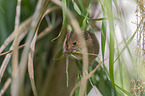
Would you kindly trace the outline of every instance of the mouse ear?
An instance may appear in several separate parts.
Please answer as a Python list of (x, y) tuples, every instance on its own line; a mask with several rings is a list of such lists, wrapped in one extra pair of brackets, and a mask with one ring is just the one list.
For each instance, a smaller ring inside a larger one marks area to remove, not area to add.
[(67, 32), (66, 39), (67, 37), (67, 40), (70, 35), (72, 31), (68, 30)]
[(88, 31), (83, 31), (84, 37), (87, 41), (88, 38)]

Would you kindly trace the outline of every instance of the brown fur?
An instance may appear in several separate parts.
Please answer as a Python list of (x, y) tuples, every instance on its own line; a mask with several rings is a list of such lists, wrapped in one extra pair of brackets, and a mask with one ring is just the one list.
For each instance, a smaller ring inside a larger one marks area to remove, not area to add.
[[(82, 59), (82, 53), (81, 55), (82, 50), (81, 46), (81, 42), (79, 42), (78, 37), (78, 36), (75, 31), (69, 31), (66, 36), (65, 39), (63, 49), (64, 47), (64, 53), (69, 52), (67, 53), (72, 53), (73, 55), (77, 57), (77, 59), (80, 59), (78, 60)], [(89, 59), (89, 63), (93, 63), (99, 52), (99, 45), (98, 40), (97, 40), (95, 35), (91, 32), (87, 31), (82, 31), (85, 39), (86, 40), (87, 50), (88, 48)], [(76, 52), (78, 53), (75, 53)], [(79, 53), (81, 54), (78, 54)]]

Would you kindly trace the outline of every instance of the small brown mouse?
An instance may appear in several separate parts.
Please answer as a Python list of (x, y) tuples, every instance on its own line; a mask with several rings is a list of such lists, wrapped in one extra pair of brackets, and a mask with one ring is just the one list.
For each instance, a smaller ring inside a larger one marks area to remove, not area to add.
[[(82, 49), (81, 47), (81, 43), (78, 39), (78, 36), (75, 31), (68, 31), (67, 35), (66, 35), (63, 47), (63, 53), (70, 53), (74, 55), (78, 60), (81, 60), (82, 59), (82, 55), (81, 53)], [(85, 39), (86, 41), (86, 43), (88, 51), (89, 60), (89, 64), (93, 64), (93, 63), (95, 59), (99, 53), (99, 45), (98, 41), (96, 37), (92, 32), (88, 31), (82, 31)]]

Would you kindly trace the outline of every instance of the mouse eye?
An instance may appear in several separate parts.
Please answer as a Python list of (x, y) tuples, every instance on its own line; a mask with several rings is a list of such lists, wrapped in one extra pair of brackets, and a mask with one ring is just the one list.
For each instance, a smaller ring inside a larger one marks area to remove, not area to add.
[(73, 45), (76, 45), (78, 43), (74, 42), (73, 41)]

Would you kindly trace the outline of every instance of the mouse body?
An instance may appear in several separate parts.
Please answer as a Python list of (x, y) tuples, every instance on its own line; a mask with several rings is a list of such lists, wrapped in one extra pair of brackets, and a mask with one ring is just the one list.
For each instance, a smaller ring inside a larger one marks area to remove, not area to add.
[[(63, 46), (63, 53), (70, 53), (75, 56), (78, 60), (81, 60), (82, 58), (82, 51), (81, 42), (79, 41), (77, 33), (74, 31), (68, 31), (68, 32), (65, 38)], [(96, 57), (98, 56), (99, 52), (99, 45), (98, 41), (96, 37), (92, 32), (88, 31), (82, 31), (83, 33), (83, 35), (85, 39), (88, 52), (87, 54), (88, 54), (89, 59), (89, 63), (93, 63)]]

